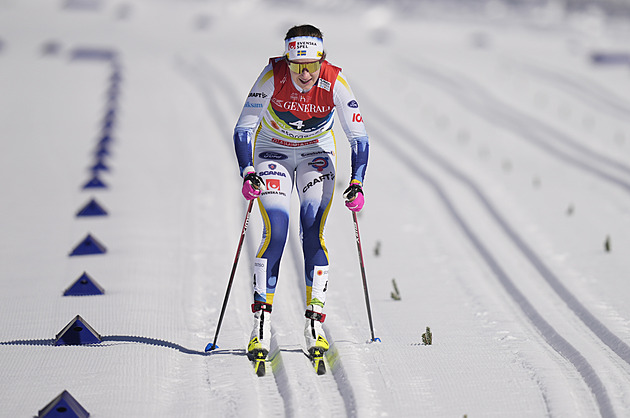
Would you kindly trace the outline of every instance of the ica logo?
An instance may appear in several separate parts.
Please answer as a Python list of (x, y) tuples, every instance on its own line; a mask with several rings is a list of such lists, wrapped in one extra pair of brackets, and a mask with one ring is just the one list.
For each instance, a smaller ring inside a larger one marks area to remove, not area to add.
[(280, 190), (280, 180), (278, 179), (267, 179), (266, 182), (266, 186), (267, 190), (271, 190), (278, 191)]

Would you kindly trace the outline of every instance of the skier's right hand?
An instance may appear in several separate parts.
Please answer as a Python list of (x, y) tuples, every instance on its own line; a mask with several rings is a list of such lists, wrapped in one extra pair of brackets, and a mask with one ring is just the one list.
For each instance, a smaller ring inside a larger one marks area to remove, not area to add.
[(244, 181), (242, 189), (242, 193), (246, 200), (251, 200), (256, 199), (260, 195), (262, 190), (264, 189), (263, 180), (260, 176), (257, 175), (253, 167), (248, 167), (243, 170), (244, 174)]

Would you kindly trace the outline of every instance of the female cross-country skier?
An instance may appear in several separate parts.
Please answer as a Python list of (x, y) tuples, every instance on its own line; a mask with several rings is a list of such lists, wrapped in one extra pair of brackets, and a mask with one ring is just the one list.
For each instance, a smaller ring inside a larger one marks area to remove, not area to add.
[(323, 354), (329, 347), (322, 325), (328, 278), (329, 260), (324, 240), (324, 227), (331, 205), (335, 185), (336, 145), (332, 127), (336, 110), (351, 147), (351, 183), (344, 193), (347, 208), (356, 212), (362, 209), (364, 202), (362, 187), (368, 159), (368, 138), (357, 102), (341, 69), (327, 62), (321, 31), (310, 24), (292, 27), (286, 34), (284, 56), (271, 58), (252, 87), (236, 125), (233, 138), (240, 171), (243, 181), (242, 193), (247, 200), (258, 199), (264, 226), (262, 241), (254, 262), (254, 302), (252, 306), (255, 320), (248, 348), (248, 355), (265, 358), (270, 348), (270, 321), (275, 290), (278, 281), (280, 260), (287, 240), (291, 192), (295, 186), (300, 200), (300, 225), (304, 258), (304, 270), (306, 285), (306, 322), (305, 327), (306, 349), (313, 355), (314, 350)]

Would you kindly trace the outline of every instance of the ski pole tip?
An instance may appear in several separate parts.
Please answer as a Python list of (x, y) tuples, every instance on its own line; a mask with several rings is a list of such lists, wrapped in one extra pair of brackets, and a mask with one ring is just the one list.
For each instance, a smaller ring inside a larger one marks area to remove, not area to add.
[(210, 343), (206, 346), (205, 351), (206, 353), (210, 352), (215, 349), (220, 347), (213, 343)]
[(375, 338), (370, 341), (372, 342), (381, 342), (381, 339), (377, 337), (375, 337)]

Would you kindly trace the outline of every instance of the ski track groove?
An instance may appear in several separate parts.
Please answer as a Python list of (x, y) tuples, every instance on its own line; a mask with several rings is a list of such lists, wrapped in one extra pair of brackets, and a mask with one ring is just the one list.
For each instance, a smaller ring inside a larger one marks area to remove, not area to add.
[(579, 97), (586, 103), (601, 112), (610, 115), (624, 122), (630, 118), (630, 104), (617, 94), (585, 77), (576, 74), (564, 73), (546, 68), (544, 68), (532, 63), (526, 63), (519, 60), (514, 60), (515, 66), (518, 70), (542, 80), (571, 95)]
[(550, 286), (567, 305), (588, 327), (603, 342), (630, 366), (630, 347), (613, 333), (581, 304), (573, 294), (563, 285), (559, 279), (545, 264), (525, 242), (520, 236), (507, 222), (490, 200), (476, 184), (462, 172), (449, 163), (426, 145), (426, 141), (422, 141), (418, 136), (406, 131), (387, 116), (382, 119), (388, 119), (385, 123), (393, 130), (398, 130), (402, 138), (413, 138), (417, 141), (408, 140), (408, 143), (420, 153), (427, 156), (460, 182), (470, 189), (488, 212), (510, 239), (541, 275)]
[[(189, 57), (176, 56), (174, 65), (182, 75), (186, 79), (198, 90), (208, 108), (208, 115), (214, 119), (222, 137), (231, 138), (231, 131), (227, 122), (226, 110), (221, 107), (219, 100), (216, 96), (216, 84), (211, 83), (211, 77), (207, 74), (208, 68), (198, 58), (194, 63)], [(246, 352), (243, 348), (243, 359), (242, 366), (251, 368), (252, 383), (256, 384), (254, 392), (258, 398), (258, 416), (288, 416), (287, 409), (293, 402), (291, 394), (286, 391), (268, 371), (266, 377), (256, 377), (252, 364), (246, 356)], [(249, 276), (253, 274), (251, 263), (247, 263), (247, 259), (251, 259), (255, 253), (255, 240), (252, 236), (251, 231), (252, 220), (250, 216), (248, 228), (244, 241), (241, 255), (238, 261), (239, 265), (247, 264)], [(248, 323), (251, 319), (250, 310), (230, 309), (228, 304), (226, 316), (232, 313), (238, 314), (242, 323)], [(246, 210), (244, 206), (239, 209), (240, 219), (244, 219)], [(279, 395), (283, 406), (276, 405), (272, 400)], [(272, 350), (275, 343), (272, 339)], [(235, 286), (232, 291), (238, 291)], [(244, 329), (245, 334), (250, 329)], [(270, 387), (269, 382), (275, 382)], [(211, 367), (210, 360), (207, 367)], [(270, 365), (268, 361), (266, 366)]]
[[(326, 356), (327, 374), (322, 376), (317, 375), (301, 345), (298, 349), (296, 344), (284, 344), (278, 336), (277, 329), (289, 327), (290, 321), (274, 320), (272, 326), (271, 350), (267, 362), (267, 376), (258, 379), (266, 384), (273, 379), (283, 402), (283, 411), (285, 416), (337, 416), (341, 413), (348, 417), (357, 417), (357, 408), (355, 392), (343, 366), (343, 360), (334, 346), (334, 341), (330, 340), (331, 348)], [(185, 77), (200, 90), (212, 116), (216, 121), (222, 136), (231, 138), (231, 132), (227, 123), (229, 110), (222, 109), (216, 96), (216, 92), (220, 91), (233, 111), (238, 115), (241, 105), (235, 97), (236, 89), (229, 80), (205, 59), (198, 57), (194, 60), (184, 57), (176, 57), (176, 65)], [(300, 245), (295, 235), (289, 233), (290, 246), (289, 251), (293, 260), (297, 284), (291, 289), (293, 298), (288, 307), (295, 316), (302, 319), (304, 287)], [(253, 272), (250, 260), (255, 257), (258, 238), (249, 229), (244, 244), (244, 252), (248, 255), (240, 262), (248, 264), (249, 277)], [(269, 407), (263, 408), (266, 403), (263, 399), (259, 404), (263, 407), (262, 417), (272, 413)], [(303, 405), (313, 404), (314, 399), (316, 404), (304, 411)], [(328, 361), (334, 353), (335, 360), (333, 365)], [(282, 281), (291, 281), (289, 276)], [(292, 223), (292, 229), (298, 227)], [(315, 400), (312, 394), (318, 394)], [(249, 317), (249, 310), (244, 313)]]
[(421, 64), (407, 61), (408, 68), (431, 82), (433, 86), (454, 97), (462, 103), (467, 105), (466, 108), (496, 126), (502, 127), (516, 134), (516, 138), (522, 138), (553, 156), (564, 162), (618, 187), (630, 195), (630, 166), (599, 153), (578, 143), (569, 136), (541, 121), (520, 111), (494, 97), (487, 89), (461, 74), (456, 73), (442, 69), (438, 71), (433, 69), (427, 64)]
[[(443, 185), (414, 161), (412, 157), (391, 140), (389, 151), (408, 167), (412, 173), (432, 187), (448, 210), (455, 223), (459, 225), (470, 242), (495, 274), (503, 288), (553, 349), (568, 360), (573, 365), (593, 394), (602, 417), (616, 417), (615, 411), (612, 406), (608, 392), (595, 370), (583, 355), (570, 343), (557, 332), (534, 307), (523, 293), (515, 286), (514, 281), (506, 271), (501, 267), (492, 253), (475, 233), (447, 194)], [(509, 225), (476, 184), (434, 151), (416, 134), (405, 130), (381, 109), (378, 119), (391, 131), (399, 133), (393, 137), (405, 138), (406, 144), (438, 165), (447, 173), (468, 188), (502, 230), (556, 293), (588, 328), (607, 346), (625, 362), (630, 364), (630, 347), (610, 331), (585, 308), (535, 254), (518, 234)], [(370, 130), (378, 136), (389, 137), (375, 127), (371, 125)], [(363, 91), (362, 101), (376, 108)]]
[[(334, 341), (326, 325), (324, 323), (324, 329), (330, 345), (330, 349), (326, 354), (327, 375), (332, 374), (334, 381), (329, 383), (331, 396), (340, 397), (343, 402), (343, 408), (346, 417), (355, 417), (357, 409), (355, 391), (343, 367), (343, 359), (338, 358), (339, 354), (334, 344)], [(300, 292), (293, 292), (295, 296), (293, 300), (302, 300), (301, 295), (305, 295), (305, 284), (303, 280), (304, 271), (301, 247), (298, 239), (294, 234), (290, 234), (289, 240), (291, 257), (293, 261), (294, 270), (299, 286), (295, 286)], [(302, 319), (301, 306), (297, 306), (297, 313)], [(294, 232), (297, 227), (296, 222), (292, 222)], [(334, 354), (335, 360), (331, 362), (330, 359)], [(320, 380), (323, 376), (316, 376)], [(338, 407), (335, 409), (342, 409)]]
[[(589, 312), (561, 282), (507, 222), (478, 186), (463, 173), (428, 147), (427, 142), (410, 132), (406, 132), (400, 125), (394, 122), (390, 116), (384, 116), (383, 119), (387, 119), (385, 123), (392, 128), (398, 130), (402, 138), (415, 138), (415, 141), (408, 139), (408, 143), (422, 154), (427, 156), (435, 162), (460, 182), (469, 188), (503, 230), (557, 294), (591, 331), (626, 363), (630, 366), (630, 347), (613, 333), (593, 315)], [(509, 109), (507, 105), (501, 104), (489, 94), (484, 92), (484, 88), (467, 79), (464, 83), (457, 83), (455, 79), (451, 79), (430, 69), (424, 67), (423, 72), (434, 77), (438, 77), (458, 89), (465, 89), (469, 83), (478, 92), (478, 96), (489, 102), (496, 102), (495, 108), (498, 112), (500, 108)], [(565, 135), (528, 116), (527, 123), (515, 127), (514, 133), (519, 134), (527, 131), (526, 125), (535, 125), (546, 131), (552, 132), (565, 142), (574, 144), (587, 155), (590, 155), (587, 150)], [(607, 175), (603, 175), (604, 179), (612, 181), (623, 187), (626, 191), (630, 192), (630, 183)], [(630, 173), (630, 167), (617, 163), (602, 156), (592, 155), (603, 163), (612, 163)], [(514, 110), (505, 114), (513, 113), (512, 119), (519, 119), (518, 111)], [(587, 171), (593, 171), (587, 166), (580, 166)], [(477, 106), (471, 106), (470, 109), (477, 109)], [(464, 76), (458, 75), (461, 80)]]
[[(500, 266), (489, 250), (485, 247), (456, 208), (438, 181), (416, 165), (414, 161), (399, 148), (395, 145), (393, 153), (418, 177), (429, 184), (436, 192), (457, 224), (461, 227), (465, 235), (471, 242), (482, 258), (486, 262), (508, 294), (553, 349), (567, 359), (575, 368), (596, 397), (598, 406), (602, 417), (615, 417), (606, 389), (593, 368), (579, 352), (570, 343), (560, 336), (550, 324), (540, 315), (523, 294), (518, 290), (509, 276)], [(372, 126), (371, 131), (380, 132)]]

